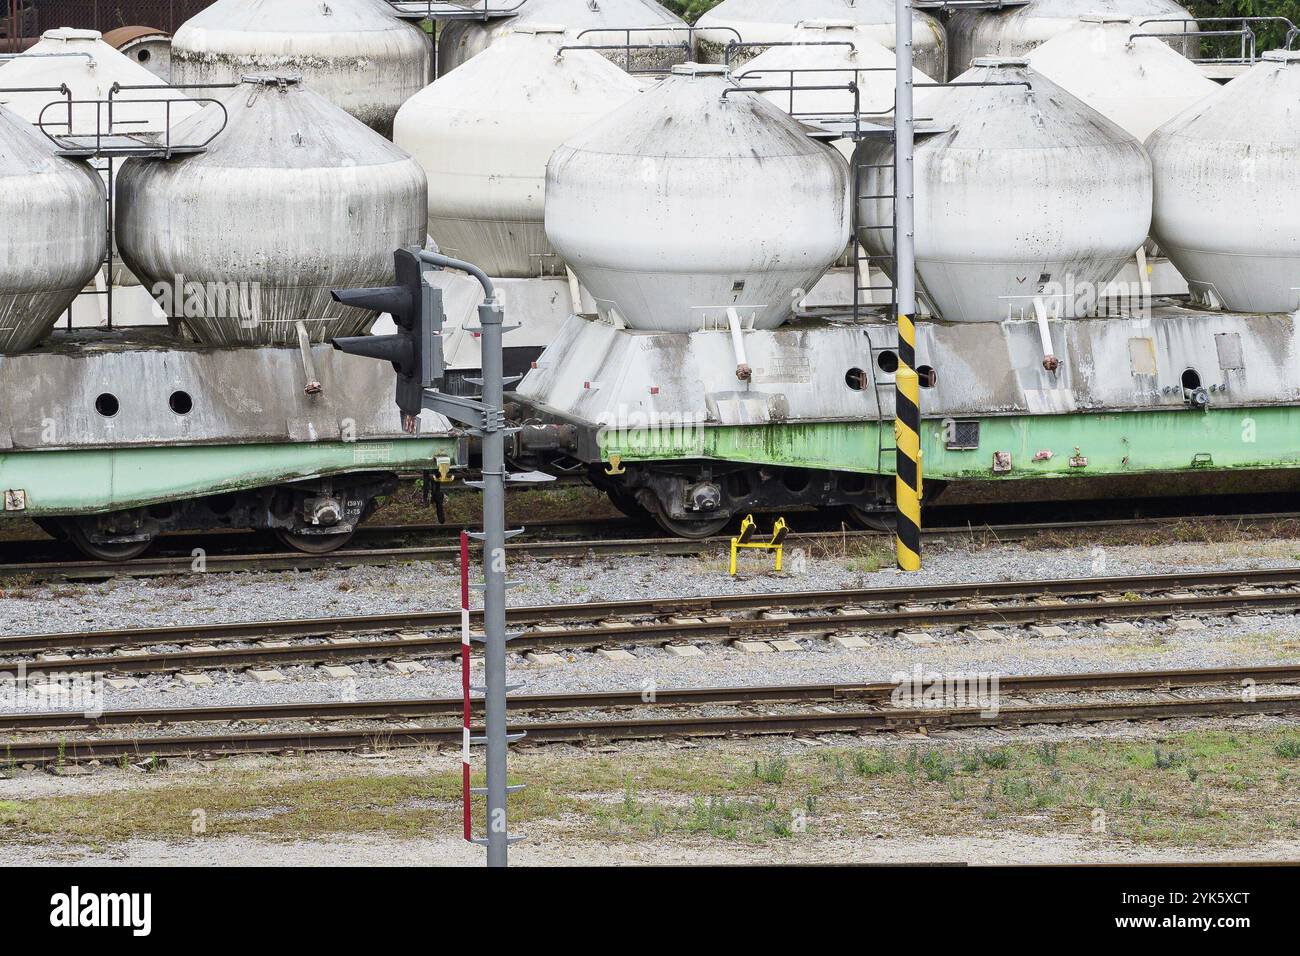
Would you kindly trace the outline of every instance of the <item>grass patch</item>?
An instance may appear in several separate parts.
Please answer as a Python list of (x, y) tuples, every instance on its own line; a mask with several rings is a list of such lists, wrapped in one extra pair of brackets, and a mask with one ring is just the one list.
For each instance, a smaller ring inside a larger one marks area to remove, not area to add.
[(0, 599), (25, 599), (34, 596), (33, 586), (35, 582), (34, 575), (24, 573), (4, 576), (0, 576)]
[(1053, 550), (1079, 547), (1082, 541), (1101, 547), (1153, 547), (1183, 544), (1236, 544), (1256, 546), (1264, 539), (1300, 539), (1300, 522), (1295, 519), (1222, 521), (1189, 518), (1181, 520), (1148, 525), (1136, 525), (1089, 529), (1085, 531), (1042, 531), (1025, 538), (1022, 543), (1027, 550)]
[[(1293, 730), (1188, 732), (1146, 741), (1023, 742), (989, 749), (937, 742), (903, 746), (891, 739), (877, 745), (755, 756), (713, 748), (691, 751), (557, 757), (544, 751), (516, 755), (511, 770), (529, 786), (511, 799), (513, 824), (548, 838), (613, 842), (695, 838), (755, 844), (805, 839), (809, 834), (852, 840), (883, 831), (886, 837), (968, 836), (989, 831), (1074, 836), (1144, 845), (1240, 847), (1271, 839), (1300, 840), (1300, 735)], [(190, 839), (194, 810), (203, 810), (207, 836), (257, 835), (270, 840), (307, 839), (341, 833), (398, 837), (447, 836), (458, 829), (460, 772), (449, 757), (446, 772), (349, 775), (299, 757), (304, 772), (286, 780), (299, 765), (287, 761), (271, 772), (218, 765), (198, 774), (163, 769), (146, 786), (95, 794), (0, 801), (0, 839), (46, 838), (96, 844), (133, 838)]]
[(1275, 752), (1278, 757), (1289, 760), (1295, 760), (1300, 759), (1300, 737), (1288, 736), (1278, 741), (1274, 749)]

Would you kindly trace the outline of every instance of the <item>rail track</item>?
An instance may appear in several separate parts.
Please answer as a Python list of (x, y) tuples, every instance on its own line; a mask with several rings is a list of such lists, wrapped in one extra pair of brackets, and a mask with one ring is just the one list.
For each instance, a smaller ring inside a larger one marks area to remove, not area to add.
[[(310, 555), (292, 552), (225, 554), (205, 549), (199, 565), (191, 552), (148, 556), (124, 562), (57, 559), (0, 563), (0, 579), (43, 581), (102, 581), (117, 577), (156, 577), (189, 575), (197, 573), (292, 572), (455, 560), (459, 552), (454, 540), (460, 529), (439, 525), (404, 525), (367, 528), (361, 539), (384, 542), (423, 537), (435, 538), (433, 543), (395, 547), (348, 547), (328, 554)], [(730, 540), (726, 536), (697, 540), (662, 537), (621, 537), (617, 535), (647, 530), (647, 525), (624, 517), (602, 520), (538, 522), (531, 531), (544, 537), (516, 539), (508, 548), (513, 555), (541, 559), (581, 559), (603, 555), (703, 555), (719, 553)], [(1081, 532), (1117, 529), (1172, 527), (1190, 521), (1246, 527), (1300, 519), (1300, 512), (1262, 514), (1104, 519), (1057, 522), (952, 525), (925, 529), (923, 533), (930, 541), (971, 540), (1011, 542), (1047, 532)], [(789, 546), (828, 549), (890, 540), (887, 533), (838, 529), (797, 533), (788, 538)], [(602, 536), (582, 539), (573, 535), (594, 532)], [(194, 540), (219, 541), (219, 536)]]
[[(525, 629), (511, 644), (512, 650), (649, 645), (826, 635), (843, 632), (888, 632), (939, 626), (953, 628), (1218, 615), (1235, 612), (1288, 613), (1300, 610), (1300, 567), (1291, 568), (864, 589), (713, 596), (510, 608), (507, 620)], [(25, 635), (0, 637), (5, 670), (22, 667), (29, 673), (151, 673), (265, 665), (395, 660), (415, 656), (450, 656), (460, 652), (459, 611), (443, 611)], [(30, 660), (17, 655), (43, 654)]]
[[(1244, 695), (1175, 699), (1025, 703), (988, 710), (977, 707), (885, 707), (895, 688), (891, 683), (661, 691), (649, 702), (639, 694), (613, 693), (519, 697), (510, 702), (515, 709), (545, 712), (607, 710), (629, 707), (678, 710), (708, 704), (756, 705), (777, 702), (804, 704), (823, 701), (854, 704), (856, 709), (835, 711), (829, 708), (783, 713), (733, 713), (695, 717), (685, 712), (628, 719), (609, 717), (564, 721), (529, 719), (512, 727), (537, 743), (802, 734), (866, 734), (909, 730), (1158, 720), (1300, 713), (1300, 694)], [(461, 744), (462, 727), (455, 725), (288, 730), (106, 738), (12, 739), (3, 744), (3, 758), (12, 763), (172, 757), (213, 757), (227, 754), (389, 749)], [(4, 715), (0, 727), (16, 732), (72, 726), (95, 730), (112, 726), (227, 721), (310, 721), (429, 718), (454, 715), (462, 704), (458, 699), (274, 705), (112, 712), (93, 719), (64, 714)], [(1268, 686), (1300, 682), (1300, 666), (1006, 677), (999, 690), (1023, 694), (1055, 692), (1082, 693), (1122, 690), (1167, 691), (1178, 688), (1230, 685), (1249, 679)]]
[[(50, 729), (96, 730), (115, 726), (163, 726), (187, 723), (428, 719), (462, 714), (463, 699), (453, 698), (371, 700), (222, 705), (218, 706), (130, 709), (93, 714), (65, 711), (40, 711), (0, 714), (0, 731), (22, 733)], [(749, 686), (711, 688), (659, 689), (650, 698), (641, 690), (510, 696), (507, 708), (519, 712), (551, 712), (645, 707), (673, 707), (730, 704), (857, 702), (878, 707), (890, 701), (899, 686), (892, 682)], [(1249, 679), (1259, 685), (1300, 684), (1300, 664), (1218, 668), (1035, 675), (1009, 675), (999, 677), (1000, 693), (1018, 695), (1115, 691), (1167, 691), (1198, 687), (1236, 685)], [(481, 699), (472, 700), (473, 710), (481, 711)]]

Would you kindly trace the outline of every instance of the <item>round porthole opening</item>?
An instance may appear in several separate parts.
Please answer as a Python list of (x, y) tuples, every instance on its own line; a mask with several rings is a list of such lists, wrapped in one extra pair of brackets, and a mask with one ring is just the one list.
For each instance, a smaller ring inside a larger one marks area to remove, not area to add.
[(169, 398), (169, 405), (172, 411), (178, 415), (186, 415), (193, 409), (193, 401), (190, 395), (184, 391), (176, 391), (171, 394)]
[(933, 388), (937, 383), (937, 372), (933, 367), (924, 365), (917, 368), (917, 373), (919, 381), (920, 387), (925, 388)]
[(857, 391), (862, 391), (867, 387), (868, 383), (867, 373), (863, 369), (854, 367), (848, 370), (845, 376), (846, 385), (852, 390)]
[(102, 393), (96, 399), (94, 405), (96, 411), (102, 416), (108, 418), (114, 417), (118, 412), (120, 408), (120, 403), (116, 396), (110, 393)]
[(894, 374), (897, 370), (899, 366), (899, 359), (897, 353), (892, 350), (885, 350), (880, 353), (877, 359), (878, 368), (883, 372), (887, 374)]

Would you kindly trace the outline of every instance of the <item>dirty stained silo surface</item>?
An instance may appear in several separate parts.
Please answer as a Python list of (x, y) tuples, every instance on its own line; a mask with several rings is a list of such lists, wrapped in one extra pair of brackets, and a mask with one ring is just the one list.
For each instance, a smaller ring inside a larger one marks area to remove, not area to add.
[[(303, 321), (313, 342), (366, 332), (375, 314), (338, 305), (329, 298), (331, 289), (391, 285), (394, 249), (425, 243), (428, 186), (423, 170), (409, 155), (302, 84), (286, 78), (250, 77), (222, 97), (228, 120), (203, 153), (175, 160), (129, 159), (118, 177), (117, 241), (126, 263), (147, 282), (171, 291), (171, 315), (182, 318), (201, 343), (217, 345), (283, 345), (297, 342), (296, 322)], [(183, 141), (202, 142), (222, 127), (223, 115), (215, 104), (173, 131)], [(179, 278), (221, 291), (218, 302), (187, 303), (173, 286)]]
[(444, 253), (473, 262), (493, 277), (522, 278), (565, 274), (564, 264), (547, 242), (543, 225), (546, 165), (555, 149), (565, 140), (640, 94), (643, 84), (594, 51), (559, 48), (566, 43), (566, 30), (559, 25), (523, 24), (505, 38), (423, 90), (402, 107), (395, 122), (394, 141), (420, 162), (429, 178), (429, 233)]
[[(1146, 240), (1151, 220), (1152, 171), (1141, 142), (1029, 67), (1023, 59), (981, 58), (959, 81), (1000, 85), (936, 89), (923, 100), (925, 114), (947, 132), (919, 139), (915, 153), (917, 273), (927, 298), (945, 320), (985, 322), (1035, 315), (1036, 300), (1051, 313), (1071, 317), (1081, 313)], [(860, 203), (860, 241), (875, 256), (892, 256), (891, 231), (870, 226), (891, 221), (892, 195), (892, 168), (864, 170)], [(857, 161), (865, 165), (889, 164), (893, 153), (890, 143), (867, 140), (858, 148)]]
[(389, 135), (398, 107), (432, 80), (432, 48), (430, 39), (421, 29), (395, 18), (383, 0), (218, 0), (178, 28), (172, 42), (171, 82), (181, 84), (237, 83), (244, 74), (299, 75), (307, 86), (383, 135)]
[(30, 348), (46, 336), (103, 262), (107, 249), (107, 217), (105, 188), (99, 174), (83, 163), (59, 157), (52, 143), (24, 119), (0, 106), (0, 342), (0, 353), (16, 353)]
[(1270, 51), (1257, 65), (1213, 95), (1160, 127), (1147, 141), (1155, 176), (1153, 235), (1194, 289), (1209, 290), (1230, 309), (1251, 312), (1291, 312), (1300, 307), (1300, 230), (1297, 226), (1300, 191), (1300, 52)]
[(773, 329), (787, 320), (796, 304), (843, 252), (850, 230), (847, 165), (837, 152), (807, 137), (804, 127), (759, 94), (736, 91), (721, 67), (690, 64), (678, 67), (656, 87), (569, 140), (552, 157), (547, 176), (546, 231), (551, 244), (570, 265), (605, 316), (617, 316), (631, 328), (683, 332), (728, 325), (727, 308), (734, 308), (746, 326)]

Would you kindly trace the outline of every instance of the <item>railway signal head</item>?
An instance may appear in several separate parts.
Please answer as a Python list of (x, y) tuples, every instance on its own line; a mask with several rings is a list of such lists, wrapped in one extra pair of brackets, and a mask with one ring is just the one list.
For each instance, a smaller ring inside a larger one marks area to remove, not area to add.
[(396, 400), (408, 431), (414, 431), (414, 422), (423, 408), (425, 390), (439, 385), (445, 374), (441, 334), (444, 318), (441, 290), (426, 283), (417, 249), (402, 248), (394, 252), (396, 285), (385, 287), (331, 291), (334, 301), (350, 306), (390, 314), (398, 328), (396, 334), (346, 337), (331, 339), (332, 347), (343, 352), (390, 362), (397, 373)]

